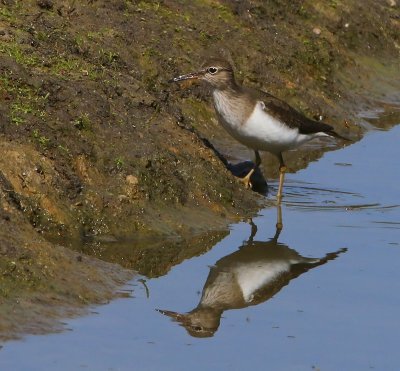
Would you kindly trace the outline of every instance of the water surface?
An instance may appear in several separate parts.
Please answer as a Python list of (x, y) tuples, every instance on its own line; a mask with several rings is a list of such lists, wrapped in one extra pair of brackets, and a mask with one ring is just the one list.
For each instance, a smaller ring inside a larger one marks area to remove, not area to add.
[[(341, 150), (329, 153), (303, 171), (288, 175), (282, 207), (283, 231), (275, 229), (279, 210), (274, 206), (266, 208), (251, 222), (233, 225), (229, 234), (206, 253), (175, 266), (167, 275), (156, 278), (137, 277), (124, 288), (132, 291), (132, 298), (115, 300), (107, 305), (95, 308), (91, 315), (68, 321), (69, 331), (45, 336), (30, 336), (21, 341), (6, 343), (0, 351), (0, 370), (11, 370), (229, 370), (369, 370), (400, 370), (400, 356), (398, 352), (400, 341), (400, 184), (399, 158), (400, 126), (387, 131), (372, 131), (360, 142)], [(272, 182), (271, 204), (278, 184)]]

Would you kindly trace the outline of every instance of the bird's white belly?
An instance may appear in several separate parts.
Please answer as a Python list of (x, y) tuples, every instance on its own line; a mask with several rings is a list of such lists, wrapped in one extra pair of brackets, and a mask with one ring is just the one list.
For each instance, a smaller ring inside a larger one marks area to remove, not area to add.
[(240, 266), (236, 267), (235, 272), (238, 283), (242, 291), (243, 297), (246, 302), (251, 302), (254, 293), (263, 287), (277, 279), (280, 275), (290, 270), (290, 262), (284, 261), (264, 262), (260, 261), (253, 264), (248, 264), (244, 266)]
[(266, 151), (276, 154), (291, 149), (295, 148), (312, 139), (318, 136), (327, 135), (323, 133), (307, 134), (301, 134), (297, 128), (291, 128), (269, 114), (264, 109), (265, 107), (263, 102), (258, 102), (253, 111), (244, 123), (233, 114), (232, 107), (216, 95), (214, 95), (216, 103), (216, 107), (222, 119), (221, 122), (224, 128), (239, 142), (252, 149)]
[(252, 114), (240, 129), (240, 133), (242, 137), (242, 142), (249, 147), (254, 149), (277, 153), (290, 149), (295, 148), (315, 137), (312, 135), (308, 135), (300, 134), (298, 128), (291, 128), (269, 114), (263, 110), (264, 106), (262, 102), (258, 102)]

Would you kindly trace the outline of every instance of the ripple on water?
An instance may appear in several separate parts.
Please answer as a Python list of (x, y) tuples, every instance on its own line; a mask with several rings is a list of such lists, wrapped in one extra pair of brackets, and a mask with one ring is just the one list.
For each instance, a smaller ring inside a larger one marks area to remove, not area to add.
[[(305, 211), (344, 211), (352, 211), (363, 210), (382, 211), (382, 212), (400, 207), (400, 204), (393, 204), (387, 205), (376, 202), (367, 202), (365, 198), (362, 194), (334, 188), (319, 187), (317, 184), (304, 182), (292, 181), (288, 181), (285, 185), (285, 194), (283, 202), (287, 207)], [(275, 191), (276, 185), (272, 184), (271, 188)], [(363, 200), (366, 202), (359, 202)]]

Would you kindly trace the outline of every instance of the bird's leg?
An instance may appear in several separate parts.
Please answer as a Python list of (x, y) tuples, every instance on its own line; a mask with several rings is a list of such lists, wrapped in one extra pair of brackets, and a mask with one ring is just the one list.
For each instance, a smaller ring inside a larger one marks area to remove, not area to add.
[(277, 218), (276, 229), (277, 235), (278, 237), (283, 228), (282, 211), (280, 203), (278, 206), (277, 204)]
[(245, 177), (241, 179), (243, 183), (244, 183), (246, 188), (251, 188), (252, 186), (250, 179), (255, 170), (258, 168), (261, 163), (261, 158), (258, 151), (256, 149), (255, 151), (255, 156), (256, 160), (254, 165), (253, 167), (250, 171)]
[(279, 152), (278, 157), (280, 163), (279, 170), (280, 172), (279, 185), (277, 197), (277, 203), (280, 204), (282, 198), (282, 194), (284, 179), (285, 178), (286, 166), (284, 163), (282, 153), (280, 153)]
[(254, 223), (252, 219), (250, 219), (250, 223), (249, 223), (251, 226), (251, 234), (248, 240), (248, 244), (249, 243), (253, 242), (253, 240), (256, 234), (258, 229), (257, 228), (256, 224)]
[(283, 228), (282, 211), (281, 206), (279, 203), (277, 206), (277, 215), (276, 230), (275, 234), (272, 240), (276, 242), (278, 241), (278, 238)]

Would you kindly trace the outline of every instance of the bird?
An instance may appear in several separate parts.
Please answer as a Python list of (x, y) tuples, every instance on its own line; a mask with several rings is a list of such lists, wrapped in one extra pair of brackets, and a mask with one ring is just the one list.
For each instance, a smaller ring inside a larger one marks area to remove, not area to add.
[(228, 310), (245, 308), (251, 306), (260, 304), (267, 301), (273, 297), (292, 280), (313, 269), (335, 259), (347, 250), (343, 248), (319, 258), (304, 257), (295, 250), (277, 240), (281, 231), (278, 222), (274, 237), (267, 241), (258, 241), (254, 240), (258, 227), (250, 220), (251, 230), (251, 235), (236, 251), (223, 257), (210, 267), (210, 271), (203, 288), (200, 301), (194, 309), (187, 313), (180, 313), (169, 310), (157, 309), (158, 312), (171, 318), (185, 328), (192, 337), (212, 337), (218, 329), (223, 313)]
[(255, 152), (255, 162), (253, 167), (242, 180), (247, 188), (252, 188), (251, 177), (261, 163), (260, 151), (266, 151), (276, 156), (279, 162), (279, 184), (276, 201), (281, 202), (285, 173), (287, 169), (283, 157), (283, 152), (294, 149), (315, 138), (327, 136), (345, 140), (349, 140), (335, 132), (333, 127), (325, 123), (308, 118), (284, 101), (266, 92), (256, 89), (243, 86), (236, 82), (232, 66), (227, 60), (220, 58), (211, 58), (198, 71), (178, 76), (169, 80), (170, 83), (176, 83), (187, 80), (198, 80), (206, 82), (212, 89), (212, 93), (215, 110), (219, 121), (226, 131), (237, 141)]

